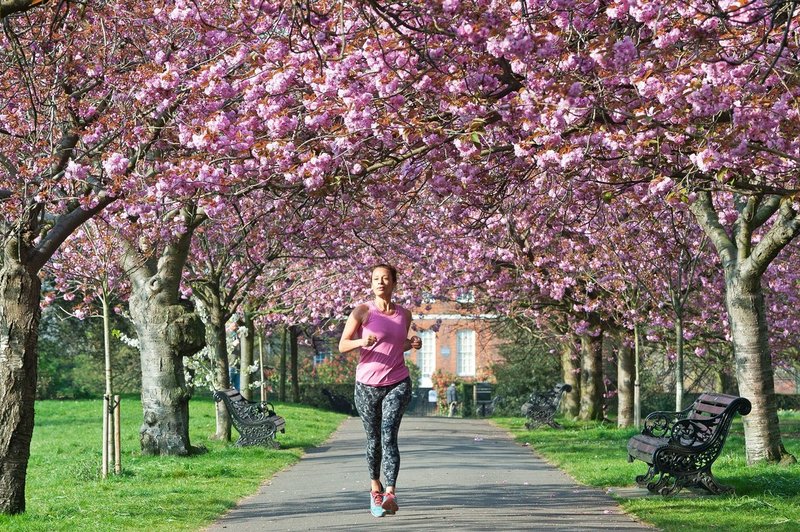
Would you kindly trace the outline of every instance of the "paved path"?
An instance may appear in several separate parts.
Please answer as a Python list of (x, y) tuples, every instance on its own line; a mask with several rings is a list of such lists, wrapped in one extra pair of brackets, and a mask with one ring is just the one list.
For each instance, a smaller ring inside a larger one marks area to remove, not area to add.
[(484, 420), (406, 417), (401, 424), (400, 443), (402, 461), (397, 490), (400, 510), (396, 515), (377, 518), (370, 516), (363, 429), (359, 418), (349, 418), (323, 446), (311, 450), (294, 466), (277, 474), (254, 495), (246, 499), (206, 530), (210, 532), (234, 531), (296, 530), (434, 530), (450, 528), (473, 531), (558, 529), (563, 530), (652, 530), (623, 513), (613, 499), (600, 490), (579, 486), (567, 475), (535, 456), (530, 449), (514, 442), (506, 432)]

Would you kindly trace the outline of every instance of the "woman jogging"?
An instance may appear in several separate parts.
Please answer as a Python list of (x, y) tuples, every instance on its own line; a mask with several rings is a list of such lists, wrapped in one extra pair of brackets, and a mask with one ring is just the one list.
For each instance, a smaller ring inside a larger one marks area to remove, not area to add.
[[(402, 416), (411, 398), (411, 382), (403, 353), (411, 348), (419, 349), (422, 344), (418, 336), (407, 337), (411, 324), (411, 312), (391, 301), (397, 282), (397, 271), (392, 265), (380, 264), (372, 267), (371, 284), (374, 300), (357, 306), (349, 316), (339, 343), (339, 352), (346, 352), (360, 347), (360, 357), (356, 372), (354, 399), (356, 408), (363, 422), (367, 438), (366, 453), (371, 482), (370, 501), (370, 512), (376, 517), (395, 513), (398, 509), (395, 491), (400, 461), (397, 439)], [(380, 480), (382, 468), (386, 483), (385, 489)]]

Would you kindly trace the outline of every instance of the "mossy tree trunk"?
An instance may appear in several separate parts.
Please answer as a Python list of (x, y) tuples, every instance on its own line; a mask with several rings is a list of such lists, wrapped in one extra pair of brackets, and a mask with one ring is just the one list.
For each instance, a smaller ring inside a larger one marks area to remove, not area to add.
[(173, 242), (167, 244), (157, 262), (151, 257), (146, 258), (127, 241), (123, 241), (123, 267), (131, 278), (132, 291), (129, 301), (130, 310), (138, 335), (142, 372), (142, 391), (143, 423), (140, 429), (141, 451), (147, 455), (187, 455), (191, 450), (188, 427), (190, 390), (186, 386), (183, 357), (193, 355), (205, 345), (205, 332), (201, 319), (193, 310), (188, 301), (180, 298), (180, 282), (190, 247), (193, 231), (203, 218), (187, 210), (182, 213), (186, 223), (186, 231)]

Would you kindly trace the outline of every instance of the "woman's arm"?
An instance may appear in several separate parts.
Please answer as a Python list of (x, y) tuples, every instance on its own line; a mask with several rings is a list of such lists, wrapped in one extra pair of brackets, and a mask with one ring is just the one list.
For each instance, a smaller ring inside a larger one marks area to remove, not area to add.
[(365, 338), (352, 339), (352, 337), (361, 326), (368, 310), (367, 305), (359, 305), (349, 316), (342, 334), (338, 347), (340, 352), (344, 353), (362, 347), (368, 347), (375, 344), (377, 340), (372, 334)]
[[(422, 345), (421, 338), (415, 335), (405, 340), (403, 350), (407, 351), (412, 348), (416, 349), (420, 349)], [(412, 315), (410, 310), (405, 309), (407, 320), (406, 320), (408, 324), (407, 329), (407, 335), (411, 327)]]

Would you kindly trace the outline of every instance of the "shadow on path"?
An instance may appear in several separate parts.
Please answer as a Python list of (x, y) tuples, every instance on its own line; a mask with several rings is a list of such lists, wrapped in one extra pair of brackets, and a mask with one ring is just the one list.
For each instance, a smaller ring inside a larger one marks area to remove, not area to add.
[(484, 420), (406, 417), (401, 425), (400, 442), (402, 462), (397, 491), (400, 509), (397, 515), (374, 519), (369, 513), (368, 477), (364, 453), (364, 436), (360, 419), (348, 418), (327, 443), (308, 452), (298, 464), (280, 473), (210, 527), (208, 531), (303, 530), (339, 530), (380, 529), (431, 530), (450, 528), (473, 531), (559, 529), (564, 530), (653, 530), (624, 514), (614, 500), (600, 490), (577, 485), (567, 475), (538, 458), (527, 448), (514, 443), (505, 432)]

